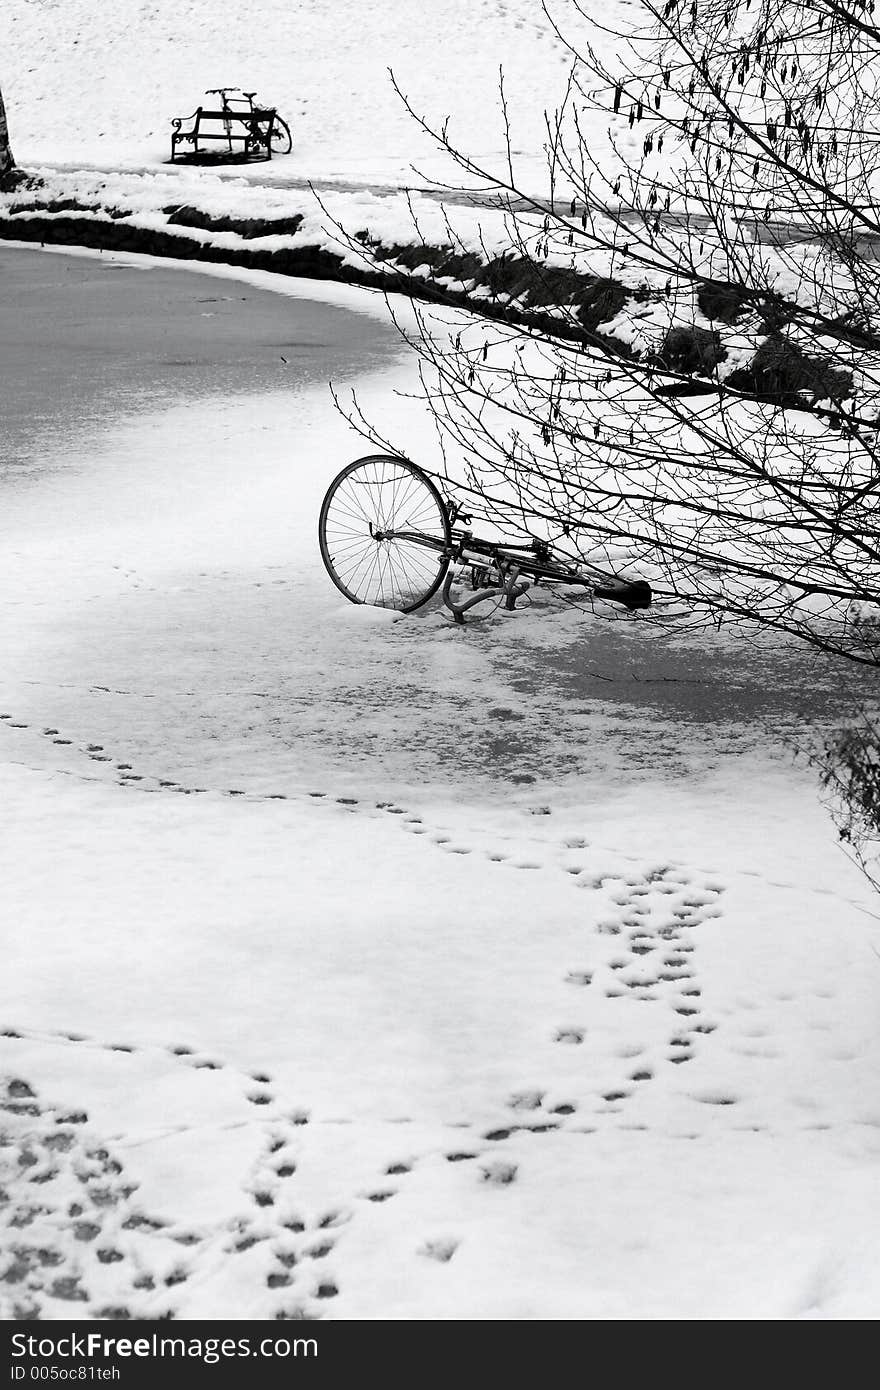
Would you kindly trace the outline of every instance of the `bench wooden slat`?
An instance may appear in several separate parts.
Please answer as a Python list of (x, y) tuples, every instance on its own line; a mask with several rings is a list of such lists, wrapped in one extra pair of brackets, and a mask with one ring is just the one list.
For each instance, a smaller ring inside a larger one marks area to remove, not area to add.
[(266, 108), (258, 108), (252, 112), (248, 111), (218, 111), (201, 109), (197, 114), (203, 119), (250, 122), (254, 120), (263, 121), (268, 121), (270, 115), (273, 119), (276, 113), (274, 109)]

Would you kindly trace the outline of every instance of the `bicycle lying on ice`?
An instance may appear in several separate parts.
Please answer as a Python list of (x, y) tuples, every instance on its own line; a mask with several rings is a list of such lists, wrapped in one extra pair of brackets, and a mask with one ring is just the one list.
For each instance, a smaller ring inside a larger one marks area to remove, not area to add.
[[(335, 477), (324, 498), (319, 517), (319, 541), (322, 560), (334, 584), (351, 602), (411, 612), (423, 606), (440, 591), (442, 602), (460, 624), (470, 608), (490, 597), (502, 598), (508, 610), (532, 586), (587, 588), (591, 597), (608, 600), (631, 611), (649, 608), (652, 600), (651, 586), (644, 580), (624, 580), (595, 566), (557, 556), (548, 542), (534, 537), (525, 543), (482, 539), (466, 528), (471, 520), (456, 500), (443, 494), (428, 473), (409, 461), (396, 455), (372, 454), (351, 462)], [(452, 584), (458, 578), (470, 583), (473, 594), (462, 601), (452, 597)]]

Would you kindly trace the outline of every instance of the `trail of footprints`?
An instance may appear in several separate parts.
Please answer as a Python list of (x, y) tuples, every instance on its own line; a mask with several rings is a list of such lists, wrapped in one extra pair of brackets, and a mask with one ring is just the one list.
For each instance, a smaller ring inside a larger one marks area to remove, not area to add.
[[(171, 1221), (149, 1210), (138, 1198), (138, 1184), (126, 1173), (125, 1154), (97, 1135), (86, 1111), (44, 1102), (30, 1082), (17, 1075), (0, 1076), (0, 1317), (6, 1321), (82, 1317), (104, 1320), (168, 1320), (189, 1316), (188, 1282), (218, 1260), (246, 1258), (254, 1261), (244, 1278), (265, 1288), (270, 1304), (265, 1315), (281, 1320), (317, 1320), (341, 1292), (333, 1258), (339, 1236), (361, 1205), (379, 1207), (392, 1200), (418, 1161), (411, 1156), (387, 1163), (382, 1173), (340, 1204), (308, 1213), (295, 1194), (302, 1135), (311, 1118), (305, 1109), (285, 1107), (277, 1101), (268, 1073), (247, 1073), (182, 1044), (159, 1049), (172, 1063), (207, 1072), (231, 1071), (242, 1083), (242, 1101), (267, 1131), (263, 1151), (248, 1179), (244, 1195), (250, 1210), (212, 1227)], [(78, 1033), (38, 1033), (0, 1029), (0, 1040), (38, 1042), (123, 1054), (156, 1053), (157, 1048), (102, 1042)], [(457, 1236), (431, 1236), (415, 1252), (440, 1263), (449, 1263), (459, 1244)], [(515, 1166), (489, 1161), (479, 1175), (481, 1181), (502, 1185), (514, 1179)], [(478, 1157), (477, 1151), (450, 1151), (449, 1163)], [(188, 1127), (181, 1123), (170, 1131), (178, 1134)]]
[(70, 1110), (42, 1102), (27, 1081), (15, 1076), (0, 1082), (0, 1229), (3, 1233), (0, 1267), (0, 1317), (21, 1320), (72, 1316), (78, 1304), (87, 1316), (115, 1320), (141, 1316), (167, 1318), (174, 1317), (173, 1303), (143, 1305), (144, 1294), (161, 1286), (169, 1289), (186, 1278), (176, 1261), (177, 1248), (190, 1238), (140, 1209), (136, 1200), (136, 1185), (127, 1181), (123, 1162), (110, 1148), (94, 1138), (85, 1110)]
[[(88, 1315), (99, 1318), (175, 1318), (182, 1306), (173, 1291), (185, 1285), (200, 1256), (219, 1240), (224, 1257), (239, 1257), (261, 1248), (270, 1251), (259, 1276), (277, 1299), (276, 1319), (316, 1319), (339, 1293), (339, 1277), (331, 1267), (339, 1232), (355, 1214), (351, 1202), (308, 1216), (296, 1208), (297, 1137), (310, 1118), (303, 1110), (281, 1113), (266, 1073), (246, 1077), (246, 1099), (268, 1126), (266, 1149), (250, 1187), (251, 1215), (236, 1218), (219, 1233), (174, 1228), (137, 1207), (135, 1186), (125, 1182), (124, 1164), (107, 1147), (87, 1142), (87, 1115), (41, 1105), (25, 1081), (13, 1077), (0, 1095), (0, 1223), (11, 1235), (6, 1269), (0, 1263), (0, 1317), (67, 1316), (72, 1303), (86, 1303)], [(498, 837), (468, 843), (392, 801), (371, 802), (321, 791), (263, 794), (227, 787), (224, 794), (262, 801), (310, 799), (338, 812), (395, 816), (403, 829), (451, 855), (479, 854), (503, 870), (564, 872), (576, 887), (605, 895), (609, 909), (585, 934), (592, 948), (602, 941), (610, 948), (588, 964), (574, 963), (561, 983), (587, 1000), (598, 990), (608, 999), (658, 1003), (670, 1012), (666, 1063), (679, 1067), (693, 1058), (696, 1042), (717, 1027), (704, 1011), (694, 957), (700, 923), (718, 914), (723, 885), (709, 878), (697, 883), (691, 874), (671, 864), (639, 867), (637, 857), (600, 850), (601, 863), (618, 862), (620, 871), (592, 871), (590, 845), (583, 839), (533, 835), (524, 854), (521, 840), (509, 851)], [(474, 1164), (477, 1182), (502, 1189), (517, 1181), (518, 1166), (494, 1147), (518, 1133), (543, 1134), (570, 1124), (591, 1133), (574, 1100), (545, 1105), (549, 1089), (516, 1091), (506, 1102), (512, 1119), (478, 1134), (467, 1124), (471, 1139), (443, 1154), (449, 1164)], [(79, 752), (133, 790), (193, 794), (212, 790), (150, 775), (96, 743), (72, 739), (47, 725), (39, 736)], [(655, 1063), (640, 1062), (638, 1050), (621, 1049), (629, 1054), (619, 1082), (596, 1093), (593, 1111), (615, 1113), (658, 1073)], [(379, 1206), (391, 1200), (415, 1162), (390, 1163), (375, 1186), (357, 1194), (354, 1200)], [(427, 1238), (417, 1253), (443, 1264), (453, 1259), (460, 1239), (446, 1235)], [(578, 1047), (588, 1039), (589, 1021), (559, 1025), (553, 1040), (561, 1046)], [(195, 1069), (220, 1070), (225, 1064), (178, 1045), (169, 1054)], [(50, 1201), (63, 1169), (79, 1188), (74, 1200)], [(2, 1180), (11, 1164), (27, 1195), (10, 1198)], [(101, 1300), (95, 1291), (110, 1270), (113, 1298)], [(9, 728), (26, 729), (30, 726), (0, 711)], [(550, 817), (550, 807), (535, 806), (533, 816)], [(78, 1035), (64, 1035), (67, 1043), (88, 1042)], [(109, 1044), (110, 1050), (132, 1052), (139, 1049)], [(76, 1258), (64, 1260), (65, 1242)]]
[[(474, 853), (505, 870), (565, 872), (577, 888), (606, 893), (610, 909), (597, 925), (598, 935), (616, 938), (617, 952), (605, 963), (571, 967), (565, 978), (570, 986), (599, 989), (608, 997), (662, 1002), (671, 1014), (667, 1061), (680, 1067), (693, 1057), (696, 1038), (710, 1034), (716, 1026), (703, 1012), (701, 991), (694, 967), (695, 931), (705, 919), (718, 914), (723, 885), (713, 880), (697, 881), (691, 874), (671, 864), (640, 868), (637, 857), (601, 849), (600, 856), (603, 866), (614, 860), (623, 867), (615, 872), (591, 870), (591, 847), (583, 838), (569, 838), (560, 844), (550, 834), (530, 836), (524, 852), (521, 835), (509, 850), (502, 837), (461, 837), (452, 830), (426, 825), (422, 818), (393, 801), (372, 801), (323, 791), (255, 793), (237, 787), (217, 788), (190, 785), (154, 775), (110, 754), (101, 744), (68, 738), (55, 727), (45, 726), (39, 735), (76, 751), (115, 774), (118, 783), (142, 792), (201, 794), (211, 791), (258, 801), (308, 800), (339, 812), (397, 817), (402, 828), (415, 836), (425, 836), (439, 851), (462, 857)], [(567, 1023), (557, 1028), (556, 1041), (563, 1046), (581, 1046), (588, 1036), (588, 1025)], [(604, 1098), (609, 1105), (626, 1098), (632, 1089), (622, 1082), (618, 1094), (606, 1093)], [(0, 711), (0, 719), (13, 729), (28, 729), (28, 724)], [(643, 1083), (653, 1075), (636, 1068), (626, 1079), (626, 1083)], [(535, 818), (550, 817), (550, 807), (536, 804), (530, 811)]]
[[(105, 1320), (168, 1319), (186, 1315), (185, 1285), (202, 1261), (218, 1246), (222, 1255), (237, 1255), (270, 1241), (273, 1263), (265, 1282), (268, 1291), (287, 1290), (299, 1266), (297, 1303), (278, 1305), (275, 1317), (317, 1319), (321, 1304), (339, 1294), (337, 1279), (318, 1271), (335, 1244), (330, 1229), (343, 1221), (340, 1213), (323, 1214), (310, 1222), (286, 1209), (279, 1220), (279, 1205), (284, 1184), (296, 1174), (295, 1136), (310, 1118), (304, 1110), (285, 1111), (276, 1104), (268, 1074), (239, 1074), (244, 1082), (244, 1104), (272, 1108), (266, 1150), (249, 1187), (253, 1215), (235, 1218), (220, 1229), (195, 1229), (160, 1218), (139, 1204), (136, 1184), (127, 1178), (123, 1155), (96, 1137), (87, 1112), (43, 1102), (28, 1081), (12, 1074), (0, 1081), (0, 1318), (16, 1320), (81, 1316)], [(0, 1039), (52, 1042), (131, 1054), (156, 1049), (101, 1043), (79, 1034), (36, 1035), (5, 1029)], [(197, 1070), (222, 1071), (225, 1064), (181, 1044), (165, 1049), (170, 1059)]]
[[(671, 863), (636, 868), (636, 858), (616, 853), (613, 858), (624, 865), (619, 871), (591, 871), (589, 843), (582, 838), (569, 838), (560, 846), (533, 838), (534, 856), (487, 845), (481, 851), (492, 863), (519, 870), (562, 870), (582, 889), (607, 895), (609, 907), (588, 934), (592, 946), (596, 935), (614, 942), (614, 952), (597, 963), (572, 967), (564, 977), (566, 985), (579, 989), (601, 990), (606, 998), (660, 1003), (670, 1014), (666, 1062), (680, 1067), (694, 1058), (697, 1041), (712, 1034), (718, 1025), (706, 1014), (694, 960), (699, 926), (719, 914), (724, 885), (712, 877), (699, 876)], [(637, 1057), (619, 1085), (599, 1093), (604, 1109), (617, 1109), (640, 1086), (657, 1076), (656, 1065), (639, 1064)], [(454, 855), (473, 852), (444, 832), (433, 832), (394, 803), (377, 803), (377, 808), (404, 817), (404, 827), (416, 834), (427, 834), (438, 847)], [(589, 1023), (562, 1024), (554, 1034), (557, 1044), (580, 1047), (588, 1038)], [(562, 1121), (556, 1117), (551, 1123), (527, 1125), (531, 1133), (557, 1128)], [(566, 1103), (554, 1108), (554, 1117), (575, 1114), (576, 1106)], [(531, 811), (534, 816), (551, 816), (550, 807), (536, 806)], [(512, 1130), (489, 1132), (488, 1140), (507, 1137)], [(599, 852), (603, 865), (612, 858), (606, 849)], [(513, 1108), (523, 1108), (519, 1099)]]
[[(266, 1112), (264, 1149), (249, 1178), (246, 1193), (251, 1210), (211, 1227), (165, 1219), (138, 1200), (138, 1186), (126, 1171), (125, 1154), (97, 1135), (86, 1111), (44, 1102), (26, 1079), (8, 1074), (0, 1083), (0, 1316), (10, 1321), (81, 1317), (103, 1320), (169, 1320), (190, 1315), (186, 1285), (217, 1261), (250, 1259), (245, 1281), (254, 1280), (266, 1290), (270, 1315), (280, 1320), (314, 1320), (323, 1316), (341, 1290), (334, 1258), (338, 1240), (360, 1206), (383, 1209), (422, 1161), (472, 1166), (476, 1183), (501, 1190), (517, 1180), (518, 1164), (491, 1151), (518, 1129), (538, 1134), (554, 1129), (575, 1107), (560, 1104), (547, 1116), (525, 1114), (541, 1108), (541, 1093), (516, 1093), (508, 1102), (518, 1121), (478, 1134), (472, 1124), (458, 1126), (464, 1142), (387, 1163), (379, 1176), (336, 1206), (305, 1212), (295, 1193), (301, 1137), (311, 1118), (305, 1109), (288, 1109), (276, 1100), (270, 1076), (264, 1072), (244, 1073), (183, 1044), (160, 1049), (172, 1063), (208, 1073), (229, 1070), (243, 1083), (242, 1103), (253, 1107), (256, 1121)], [(42, 1034), (4, 1029), (0, 1040), (51, 1043), (130, 1055), (156, 1052), (156, 1048), (101, 1042), (78, 1033)], [(460, 1245), (460, 1236), (448, 1232), (432, 1235), (415, 1247), (415, 1255), (448, 1265)]]
[[(565, 983), (576, 990), (601, 991), (607, 999), (659, 1003), (669, 1012), (669, 1032), (664, 1061), (677, 1067), (692, 1061), (699, 1038), (710, 1036), (717, 1026), (706, 1013), (695, 963), (698, 928), (707, 918), (718, 915), (723, 885), (709, 879), (697, 886), (688, 874), (671, 865), (659, 865), (642, 874), (621, 878), (611, 893), (612, 910), (597, 921), (596, 933), (613, 941), (612, 953), (591, 968), (573, 968), (565, 975)], [(631, 1067), (619, 1086), (603, 1091), (599, 1098), (610, 1109), (617, 1109), (640, 1087), (658, 1075), (656, 1065), (638, 1062), (638, 1051), (630, 1057)], [(565, 1025), (557, 1030), (557, 1043), (580, 1046), (588, 1035), (588, 1026)]]

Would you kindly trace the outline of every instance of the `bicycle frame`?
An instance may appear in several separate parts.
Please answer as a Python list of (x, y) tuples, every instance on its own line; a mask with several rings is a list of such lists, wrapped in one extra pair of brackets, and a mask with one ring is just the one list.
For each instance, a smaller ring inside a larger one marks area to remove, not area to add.
[[(244, 92), (238, 88), (227, 88), (223, 89), (206, 89), (206, 95), (219, 95), (222, 112), (242, 116), (243, 112), (237, 114), (232, 102), (237, 102), (240, 107), (246, 106), (247, 113), (256, 118), (260, 116), (265, 108), (254, 105), (255, 92)], [(254, 121), (249, 126), (251, 140), (256, 146), (263, 143), (258, 125)], [(226, 137), (231, 152), (233, 147), (232, 136), (232, 120), (225, 120)], [(230, 97), (231, 92), (240, 94)]]
[[(218, 95), (220, 99), (220, 103), (221, 109), (224, 113), (232, 111), (232, 106), (228, 94), (232, 92), (240, 91), (240, 89), (234, 88), (227, 88), (225, 89), (206, 89), (206, 95)], [(232, 151), (232, 127), (230, 121), (225, 121), (226, 136), (230, 152)]]
[[(402, 541), (432, 550), (447, 560), (449, 567), (441, 592), (442, 603), (461, 625), (468, 610), (489, 597), (503, 597), (507, 610), (513, 610), (517, 601), (533, 584), (552, 583), (589, 588), (594, 596), (609, 599), (631, 609), (649, 606), (650, 592), (639, 582), (627, 582), (599, 571), (589, 574), (554, 564), (549, 544), (537, 540), (532, 542), (531, 551), (514, 543), (481, 540), (466, 530), (452, 530), (452, 543), (446, 544), (419, 532), (396, 530), (375, 530), (370, 524), (369, 532), (376, 541)], [(480, 570), (486, 571), (487, 582), (474, 585), (479, 591), (464, 601), (453, 600), (451, 593), (456, 564), (470, 567), (473, 575)], [(455, 503), (448, 504), (452, 519), (464, 516)], [(497, 571), (497, 582), (489, 578), (489, 570)]]

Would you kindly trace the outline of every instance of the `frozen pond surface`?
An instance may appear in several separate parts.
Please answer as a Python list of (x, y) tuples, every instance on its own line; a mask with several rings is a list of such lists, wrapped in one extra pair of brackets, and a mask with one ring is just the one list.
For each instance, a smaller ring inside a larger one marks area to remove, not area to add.
[(321, 494), (337, 467), (366, 448), (335, 414), (326, 385), (361, 381), (411, 452), (425, 422), (411, 423), (391, 388), (410, 384), (395, 331), (375, 316), (274, 294), (248, 283), (153, 265), (148, 270), (100, 259), (8, 250), (0, 256), (5, 323), (0, 359), (4, 387), (3, 542), (9, 560), (4, 623), (11, 624), (4, 687), (16, 677), (34, 723), (74, 725), (88, 741), (110, 745), (144, 777), (281, 793), (310, 779), (393, 788), (422, 782), (492, 795), (492, 787), (557, 783), (603, 787), (634, 777), (700, 775), (733, 753), (789, 757), (808, 720), (834, 721), (874, 689), (874, 677), (773, 639), (746, 644), (725, 633), (664, 631), (644, 622), (603, 622), (537, 597), (530, 611), (494, 614), (461, 630), (436, 613), (380, 624), (341, 601), (321, 568), (314, 532)]
[(396, 339), (371, 319), (303, 299), (292, 314), (289, 300), (251, 285), (157, 265), (139, 267), (112, 259), (0, 248), (0, 379), (3, 383), (3, 440), (0, 475), (4, 480), (63, 466), (65, 454), (118, 416), (187, 401), (264, 392), (325, 382), (345, 354), (344, 373), (363, 372), (395, 351)]

